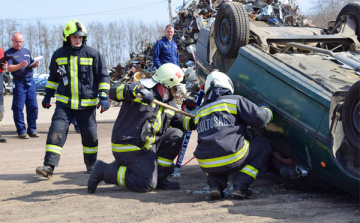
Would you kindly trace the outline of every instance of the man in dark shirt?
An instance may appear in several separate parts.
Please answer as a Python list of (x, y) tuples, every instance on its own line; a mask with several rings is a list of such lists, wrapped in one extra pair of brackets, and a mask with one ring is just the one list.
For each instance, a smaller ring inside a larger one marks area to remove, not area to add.
[[(13, 77), (13, 100), (12, 104), (13, 116), (19, 138), (24, 139), (28, 139), (31, 137), (40, 137), (36, 132), (36, 122), (38, 115), (38, 107), (36, 97), (36, 91), (35, 82), (33, 79), (33, 68), (39, 67), (40, 61), (38, 61), (32, 65), (28, 66), (34, 61), (29, 50), (22, 47), (23, 43), (23, 35), (18, 32), (13, 34), (11, 40), (13, 44), (13, 47), (7, 50), (4, 54), (15, 56), (8, 61), (8, 71), (12, 73)], [(26, 105), (27, 121), (28, 127), (26, 128), (23, 111), (25, 105)]]
[(154, 65), (157, 70), (162, 64), (168, 63), (172, 63), (178, 66), (179, 66), (179, 57), (178, 52), (177, 45), (173, 39), (172, 40), (174, 33), (174, 27), (171, 25), (167, 25), (165, 29), (165, 36), (157, 42), (154, 48), (153, 59)]

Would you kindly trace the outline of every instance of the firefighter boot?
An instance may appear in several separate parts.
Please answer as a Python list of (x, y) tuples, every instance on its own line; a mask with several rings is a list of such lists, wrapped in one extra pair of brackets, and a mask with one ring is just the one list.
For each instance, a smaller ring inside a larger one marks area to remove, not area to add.
[(89, 178), (88, 183), (88, 193), (95, 193), (96, 190), (98, 185), (102, 180), (103, 182), (103, 172), (105, 168), (108, 164), (100, 160), (97, 160), (94, 166), (94, 169)]
[(223, 190), (224, 190), (220, 182), (219, 182), (215, 180), (211, 182), (210, 189), (210, 198), (211, 200), (215, 200), (220, 199), (224, 197), (224, 193)]
[(44, 177), (48, 178), (52, 177), (54, 169), (54, 167), (52, 166), (46, 165), (48, 166), (44, 166), (38, 167), (36, 169), (36, 173), (43, 176)]
[(232, 196), (236, 198), (243, 198), (250, 199), (252, 196), (252, 191), (247, 189), (242, 189), (239, 187), (235, 185), (234, 186), (232, 193)]
[(91, 174), (93, 172), (94, 168), (94, 166), (95, 164), (91, 165), (86, 165), (87, 172), (86, 170), (87, 174)]
[(180, 188), (180, 184), (177, 182), (173, 182), (169, 181), (165, 178), (161, 179), (158, 179), (157, 186), (156, 188), (158, 189), (169, 190), (179, 190)]
[(7, 138), (3, 138), (0, 134), (0, 142), (2, 143), (6, 143), (7, 142)]
[(180, 188), (180, 184), (177, 182), (172, 182), (167, 180), (168, 175), (169, 175), (174, 171), (174, 167), (168, 167), (158, 166), (158, 176), (157, 185), (156, 189), (171, 190), (179, 190)]

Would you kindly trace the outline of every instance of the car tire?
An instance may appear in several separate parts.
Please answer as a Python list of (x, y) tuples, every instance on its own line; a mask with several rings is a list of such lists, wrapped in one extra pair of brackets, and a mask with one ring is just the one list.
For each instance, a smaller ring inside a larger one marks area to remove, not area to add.
[(349, 144), (355, 149), (359, 151), (360, 151), (360, 81), (357, 81), (349, 90), (346, 95), (345, 98), (342, 109), (342, 122), (343, 128), (345, 135), (345, 137)]
[(344, 15), (349, 15), (354, 17), (357, 25), (356, 26), (355, 34), (356, 34), (359, 41), (360, 41), (360, 3), (356, 2), (352, 2), (354, 3), (350, 3), (344, 6), (339, 13), (336, 19), (336, 24), (340, 21), (340, 17)]
[(229, 58), (235, 58), (240, 48), (241, 47), (246, 45), (249, 41), (250, 30), (249, 25), (249, 19), (244, 7), (241, 3), (237, 2), (226, 2), (220, 6), (216, 16), (215, 23), (215, 40), (218, 51), (222, 56)]

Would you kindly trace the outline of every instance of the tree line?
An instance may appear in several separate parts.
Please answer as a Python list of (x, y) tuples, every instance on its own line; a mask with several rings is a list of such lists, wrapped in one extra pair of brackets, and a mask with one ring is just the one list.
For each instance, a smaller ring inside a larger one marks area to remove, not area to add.
[[(164, 29), (166, 24), (155, 22), (152, 24), (145, 24), (143, 21), (123, 20), (105, 23), (95, 21), (88, 24), (84, 25), (88, 32), (87, 45), (97, 49), (104, 57), (108, 67), (114, 67), (120, 63), (124, 66), (125, 61), (129, 58), (129, 54), (137, 51), (141, 42), (146, 41), (153, 43), (159, 38), (164, 35)], [(4, 51), (12, 47), (11, 36), (16, 32), (21, 32), (24, 37), (23, 47), (28, 48), (34, 57), (43, 56), (43, 60), (38, 68), (36, 68), (35, 73), (49, 73), (49, 66), (51, 57), (54, 51), (63, 46), (63, 31), (65, 24), (51, 25), (39, 21), (31, 23), (21, 23), (15, 20), (3, 19), (0, 22), (0, 30), (2, 31), (0, 35), (0, 45)]]
[[(164, 29), (167, 24), (158, 22), (151, 24), (147, 24), (141, 21), (134, 21), (129, 19), (104, 23), (95, 21), (88, 24), (84, 24), (88, 32), (87, 45), (91, 46), (98, 50), (105, 58), (108, 67), (116, 67), (120, 62), (123, 67), (131, 52), (137, 52), (140, 43), (146, 40), (150, 43), (154, 43), (158, 39), (164, 35)], [(24, 47), (29, 49), (34, 57), (42, 55), (44, 57), (40, 65), (35, 72), (38, 73), (49, 73), (48, 67), (51, 57), (54, 51), (62, 46), (63, 40), (62, 36), (63, 30), (65, 24), (57, 24), (50, 25), (39, 21), (35, 22), (21, 23), (15, 20), (0, 19), (0, 45), (4, 51), (12, 47), (11, 36), (16, 32), (21, 32), (24, 37)], [(329, 21), (335, 20), (341, 9), (349, 2), (360, 2), (360, 0), (315, 0), (311, 2), (311, 10), (304, 14), (311, 19), (316, 26), (326, 28)]]
[(310, 3), (311, 5), (311, 10), (308, 12), (304, 14), (309, 17), (316, 26), (326, 28), (328, 24), (329, 21), (335, 21), (338, 14), (343, 7), (347, 4), (351, 2), (360, 2), (360, 0), (315, 0)]

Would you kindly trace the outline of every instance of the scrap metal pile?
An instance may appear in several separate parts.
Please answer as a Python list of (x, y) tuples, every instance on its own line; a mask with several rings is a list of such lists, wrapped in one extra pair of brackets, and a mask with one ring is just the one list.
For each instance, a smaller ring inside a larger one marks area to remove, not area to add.
[[(178, 44), (180, 66), (184, 69), (186, 85), (187, 96), (195, 94), (199, 89), (195, 73), (195, 45), (197, 41), (199, 31), (203, 28), (210, 28), (214, 22), (216, 14), (221, 4), (227, 1), (222, 0), (189, 0), (181, 6), (177, 7), (177, 16), (173, 18), (172, 22), (175, 28), (174, 41)], [(310, 21), (302, 15), (300, 10), (297, 4), (297, 0), (236, 0), (243, 4), (250, 18), (250, 21), (265, 21), (268, 25), (275, 26), (311, 26)], [(153, 67), (152, 56), (155, 43), (151, 43), (147, 41), (138, 42), (138, 52), (134, 52), (130, 53), (130, 58), (124, 67), (118, 64), (116, 68), (112, 69), (112, 81), (115, 82), (119, 81), (126, 82), (138, 81), (138, 79), (151, 77), (155, 70)]]

